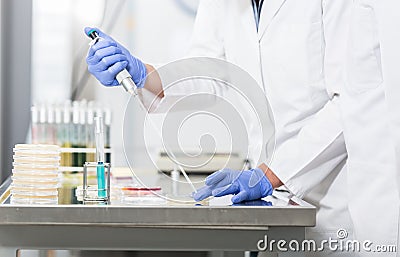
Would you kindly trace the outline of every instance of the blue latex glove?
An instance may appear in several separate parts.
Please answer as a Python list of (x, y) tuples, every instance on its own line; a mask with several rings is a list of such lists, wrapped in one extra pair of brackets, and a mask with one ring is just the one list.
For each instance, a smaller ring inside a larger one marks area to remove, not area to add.
[(232, 198), (233, 204), (245, 201), (260, 199), (272, 194), (273, 188), (270, 182), (267, 178), (262, 170), (258, 168), (250, 170), (239, 171), (228, 169), (224, 169), (216, 172), (207, 177), (205, 183), (206, 185), (198, 190), (193, 196), (196, 201), (200, 201), (210, 196), (220, 197), (225, 195), (234, 194)]
[[(94, 28), (98, 33), (102, 40), (99, 41), (90, 48), (86, 60), (89, 72), (95, 76), (104, 86), (114, 86), (119, 85), (118, 81), (115, 78), (117, 74), (126, 68), (138, 88), (142, 88), (144, 85), (145, 79), (147, 75), (147, 71), (145, 65), (138, 59), (131, 55), (129, 51), (115, 40), (98, 29)], [(86, 26), (85, 31), (86, 36), (92, 28)]]

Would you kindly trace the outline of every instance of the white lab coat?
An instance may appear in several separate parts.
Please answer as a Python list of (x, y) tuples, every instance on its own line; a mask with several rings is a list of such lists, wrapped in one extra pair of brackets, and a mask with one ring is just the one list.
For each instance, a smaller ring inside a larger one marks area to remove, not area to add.
[[(400, 176), (399, 166), (396, 168), (396, 157), (395, 153), (396, 141), (393, 135), (399, 134), (398, 122), (396, 131), (395, 124), (399, 117), (399, 110), (400, 96), (399, 92), (400, 80), (399, 73), (400, 51), (400, 35), (399, 30), (400, 20), (398, 13), (400, 2), (389, 0), (376, 1), (372, 0), (356, 0), (354, 4), (351, 24), (346, 73), (346, 88), (342, 93), (342, 107), (345, 140), (348, 152), (348, 173), (349, 193), (352, 197), (349, 203), (349, 209), (354, 225), (354, 233), (357, 240), (371, 240), (374, 244), (393, 245), (398, 244), (399, 200), (399, 185), (398, 180)], [(396, 256), (395, 252), (381, 254), (364, 252), (362, 256)]]
[[(379, 17), (379, 35), (381, 48), (382, 62), (382, 69), (384, 74), (385, 88), (385, 94), (387, 102), (391, 130), (393, 134), (394, 138), (396, 158), (396, 168), (397, 172), (395, 175), (397, 178), (397, 186), (400, 199), (400, 111), (400, 74), (399, 70), (400, 64), (400, 30), (398, 29), (400, 24), (400, 16), (397, 14), (400, 7), (400, 2), (396, 0), (387, 0), (376, 2), (374, 7), (375, 11)], [(397, 246), (398, 252), (397, 256), (400, 256), (400, 209), (399, 211), (399, 219), (398, 223), (399, 227), (397, 237)]]
[[(270, 103), (274, 115), (276, 131), (276, 151), (270, 167), (292, 192), (318, 206), (317, 227), (309, 231), (309, 236), (318, 239), (336, 238), (336, 231), (340, 228), (348, 229), (351, 235), (351, 224), (347, 208), (346, 159), (347, 155), (345, 147), (336, 96), (342, 86), (342, 67), (347, 31), (349, 8), (352, 3), (348, 0), (269, 0), (264, 2), (258, 32), (256, 28), (252, 7), (250, 0), (203, 0), (200, 4), (194, 30), (190, 56), (203, 56), (221, 58), (239, 66), (250, 74), (263, 89)], [(182, 89), (181, 95), (196, 91), (196, 85), (188, 86)], [(167, 91), (163, 101), (168, 102), (169, 95)], [(175, 97), (180, 94), (175, 90), (171, 97)]]
[[(383, 1), (375, 2), (375, 11), (379, 17), (379, 36), (381, 48), (382, 60), (382, 66), (385, 82), (385, 94), (388, 105), (391, 125), (395, 142), (397, 167), (397, 170), (400, 170), (400, 112), (398, 111), (400, 108), (400, 75), (399, 71), (400, 61), (400, 31), (398, 28), (400, 24), (400, 16), (397, 14), (400, 7), (400, 2), (396, 0), (387, 0)], [(400, 174), (398, 174), (399, 187), (400, 189)]]

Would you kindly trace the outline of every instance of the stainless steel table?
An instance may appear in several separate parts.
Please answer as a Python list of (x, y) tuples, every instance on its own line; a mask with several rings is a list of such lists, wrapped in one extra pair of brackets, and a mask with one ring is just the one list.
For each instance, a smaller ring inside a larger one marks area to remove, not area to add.
[[(234, 206), (227, 205), (226, 198), (210, 200), (209, 206), (193, 205), (183, 205), (170, 203), (160, 206), (105, 206), (71, 205), (39, 206), (0, 204), (0, 257), (15, 257), (17, 249), (52, 249), (75, 250), (126, 250), (223, 251), (256, 251), (258, 242), (267, 236), (269, 240), (297, 240), (301, 242), (305, 236), (305, 228), (315, 225), (316, 208), (296, 198), (287, 199), (276, 191), (273, 196), (267, 198), (262, 201), (256, 201)], [(278, 256), (304, 256), (302, 252), (281, 252)], [(0, 196), (7, 190), (9, 179), (0, 189)]]

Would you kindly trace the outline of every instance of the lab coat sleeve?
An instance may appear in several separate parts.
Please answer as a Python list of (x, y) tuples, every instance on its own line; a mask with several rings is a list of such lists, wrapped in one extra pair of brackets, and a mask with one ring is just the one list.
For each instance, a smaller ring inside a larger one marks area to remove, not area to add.
[(309, 191), (323, 181), (334, 169), (338, 165), (345, 159), (347, 155), (342, 130), (340, 114), (338, 110), (337, 99), (329, 102), (313, 117), (309, 121), (301, 130), (299, 134), (289, 139), (278, 148), (276, 149), (270, 165), (269, 166), (272, 170), (292, 193), (301, 198)]
[(352, 1), (344, 0), (323, 0), (323, 24), (325, 48), (324, 61), (324, 68), (326, 89), (331, 99), (314, 116), (310, 118), (297, 135), (287, 140), (275, 150), (274, 156), (269, 166), (291, 192), (299, 197), (304, 197), (305, 194), (324, 180), (347, 156), (342, 130), (341, 117), (339, 109), (340, 93), (343, 82), (343, 74), (348, 27), (348, 19)]
[[(199, 5), (196, 18), (194, 25), (190, 47), (187, 56), (186, 62), (182, 62), (184, 65), (174, 67), (172, 70), (164, 67), (159, 68), (160, 77), (163, 85), (164, 97), (159, 101), (150, 101), (142, 98), (142, 103), (147, 103), (151, 102), (156, 103), (156, 108), (147, 108), (153, 112), (166, 112), (170, 110), (172, 106), (186, 97), (195, 94), (202, 94), (202, 97), (192, 97), (191, 105), (179, 106), (183, 109), (192, 109), (194, 105), (196, 108), (203, 107), (214, 104), (218, 97), (222, 97), (227, 89), (227, 86), (212, 79), (212, 75), (219, 69), (210, 70), (210, 79), (206, 80), (196, 79), (187, 79), (175, 84), (171, 84), (172, 78), (182, 76), (181, 74), (186, 74), (191, 75), (190, 70), (198, 70), (194, 65), (212, 66), (212, 61), (208, 62), (200, 61), (188, 58), (205, 57), (220, 59), (225, 59), (225, 54), (223, 43), (223, 38), (224, 6), (225, 0), (202, 0)], [(173, 67), (173, 63), (169, 66)], [(210, 97), (205, 97), (207, 95)]]

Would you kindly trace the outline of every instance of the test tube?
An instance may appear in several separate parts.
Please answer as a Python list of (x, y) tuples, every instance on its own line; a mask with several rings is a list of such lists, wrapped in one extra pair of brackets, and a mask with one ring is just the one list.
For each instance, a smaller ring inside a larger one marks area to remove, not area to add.
[[(104, 118), (105, 116), (104, 123), (105, 127), (104, 125), (105, 143), (105, 148), (109, 150), (110, 150), (111, 147), (110, 142), (110, 136), (111, 136), (110, 132), (112, 117), (111, 111), (108, 107), (106, 110), (105, 108), (105, 113)], [(107, 152), (105, 155), (105, 160), (107, 163), (111, 163), (111, 152)]]
[[(71, 146), (74, 148), (79, 148), (79, 103), (75, 101), (72, 104), (72, 117), (71, 142)], [(80, 166), (79, 153), (75, 152), (72, 155), (72, 166), (76, 167)]]
[[(94, 130), (94, 123), (93, 125), (94, 119), (94, 111), (93, 106), (94, 108), (94, 102), (92, 101), (91, 100), (88, 104), (87, 115), (86, 134), (86, 146), (89, 148), (93, 148), (95, 147)], [(93, 153), (87, 153), (86, 156), (86, 160), (89, 162), (94, 162), (95, 160), (95, 154)]]
[[(82, 99), (79, 105), (79, 147), (82, 148), (87, 148), (86, 142), (87, 144), (86, 131), (86, 119), (87, 101)], [(85, 152), (81, 152), (80, 154), (79, 152), (79, 166), (83, 166), (83, 165), (86, 161), (86, 154)]]
[(39, 115), (38, 134), (38, 143), (42, 144), (46, 144), (46, 126), (47, 128), (46, 119), (46, 110), (45, 105), (41, 105), (39, 111)]
[(31, 109), (31, 122), (32, 120), (31, 129), (31, 139), (33, 144), (38, 144), (40, 139), (39, 138), (39, 128), (38, 124), (39, 120), (39, 112), (37, 107), (36, 106), (32, 106)]
[(46, 109), (47, 109), (47, 119), (46, 130), (45, 139), (46, 137), (45, 143), (48, 144), (55, 144), (56, 142), (56, 131), (54, 121), (55, 123), (55, 115), (53, 106), (50, 104), (49, 104)]
[(60, 107), (56, 105), (55, 110), (55, 122), (56, 140), (56, 144), (60, 146), (61, 147), (64, 140), (62, 118), (62, 111)]
[[(69, 101), (64, 102), (63, 115), (62, 134), (63, 138), (62, 147), (65, 148), (70, 148), (72, 147), (71, 140), (72, 131), (71, 120), (71, 102)], [(62, 153), (63, 166), (71, 167), (72, 165), (72, 154), (69, 152), (64, 152), (66, 153)]]
[(103, 121), (102, 117), (95, 117), (95, 129), (96, 151), (97, 172), (98, 190), (98, 196), (101, 197), (105, 197), (107, 196), (106, 191), (105, 178), (104, 153), (104, 138)]

